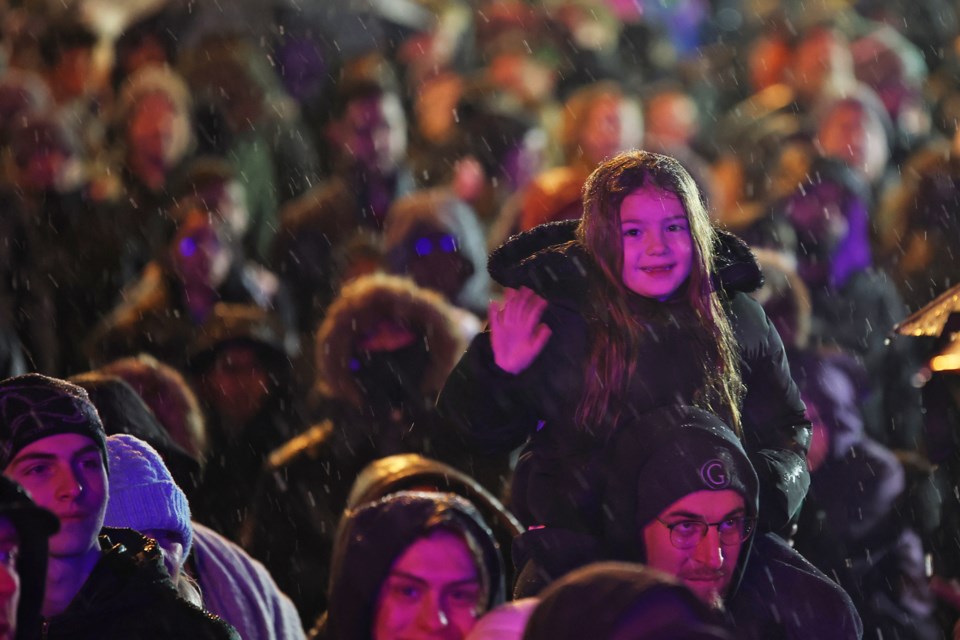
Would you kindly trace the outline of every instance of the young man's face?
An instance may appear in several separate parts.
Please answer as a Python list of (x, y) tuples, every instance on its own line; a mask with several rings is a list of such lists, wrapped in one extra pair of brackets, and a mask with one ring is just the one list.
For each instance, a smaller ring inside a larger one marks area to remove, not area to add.
[(452, 532), (439, 530), (414, 542), (397, 558), (380, 590), (372, 631), (372, 640), (462, 640), (476, 623), (482, 591), (478, 569), (464, 540)]
[(392, 175), (397, 169), (406, 152), (406, 122), (402, 106), (396, 96), (388, 93), (381, 96), (372, 96), (355, 100), (348, 105), (345, 113), (332, 132), (334, 140), (340, 148), (341, 153), (352, 159), (364, 170), (383, 175)]
[(0, 516), (0, 640), (11, 640), (16, 636), (17, 614), (20, 592), (20, 580), (16, 565), (20, 542), (19, 536), (16, 528), (8, 518)]
[(60, 520), (60, 530), (49, 539), (49, 552), (51, 557), (64, 557), (82, 555), (98, 548), (97, 537), (102, 527), (108, 494), (107, 475), (100, 449), (92, 439), (78, 434), (61, 434), (43, 438), (24, 447), (13, 459), (4, 472), (6, 476), (17, 481), (26, 489), (37, 504), (53, 512)]
[(671, 526), (675, 526), (674, 539), (684, 538), (686, 532), (695, 530), (695, 523), (723, 523), (746, 516), (744, 498), (733, 490), (710, 491), (702, 490), (685, 496), (668, 507), (642, 531), (648, 565), (677, 577), (699, 598), (709, 606), (721, 608), (739, 559), (742, 543), (726, 544), (722, 541), (717, 526), (708, 527), (706, 535), (697, 540), (696, 536), (688, 537), (694, 542), (690, 548), (680, 549), (671, 539)]

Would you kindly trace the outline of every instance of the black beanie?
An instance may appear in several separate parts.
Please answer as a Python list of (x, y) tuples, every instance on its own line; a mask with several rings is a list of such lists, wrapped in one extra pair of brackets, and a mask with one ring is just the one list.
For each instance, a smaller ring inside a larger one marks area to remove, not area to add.
[(747, 515), (754, 518), (758, 513), (759, 487), (757, 475), (738, 438), (717, 416), (691, 406), (669, 406), (640, 415), (636, 420), (621, 427), (615, 435), (612, 449), (615, 453), (609, 461), (604, 504), (608, 519), (605, 536), (617, 558), (643, 561), (642, 529), (673, 503), (691, 493), (706, 490), (710, 491), (733, 490), (743, 496)]
[(17, 453), (30, 444), (46, 437), (71, 433), (88, 437), (96, 443), (107, 469), (106, 438), (103, 426), (96, 409), (83, 389), (69, 382), (35, 373), (31, 373), (6, 379), (0, 382), (0, 469), (6, 469)]
[(756, 474), (743, 449), (731, 431), (717, 420), (715, 425), (703, 419), (684, 421), (673, 429), (668, 439), (652, 450), (651, 459), (641, 468), (636, 484), (638, 505), (635, 519), (639, 528), (646, 526), (673, 503), (687, 495), (704, 490), (711, 491), (732, 490), (743, 496), (748, 515), (757, 516), (758, 483)]

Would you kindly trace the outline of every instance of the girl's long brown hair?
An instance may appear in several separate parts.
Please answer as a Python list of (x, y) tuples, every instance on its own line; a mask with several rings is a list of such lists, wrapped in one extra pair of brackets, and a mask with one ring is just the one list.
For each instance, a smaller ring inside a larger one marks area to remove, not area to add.
[(649, 152), (634, 150), (623, 153), (601, 164), (589, 177), (584, 188), (584, 213), (577, 231), (577, 240), (592, 258), (601, 276), (599, 286), (591, 287), (592, 307), (599, 312), (589, 314), (590, 352), (583, 391), (576, 414), (576, 422), (581, 429), (607, 436), (619, 417), (629, 381), (635, 373), (641, 345), (651, 338), (626, 304), (632, 293), (622, 282), (623, 256), (620, 208), (624, 199), (637, 189), (652, 188), (674, 194), (679, 198), (686, 213), (693, 244), (693, 262), (684, 298), (691, 311), (690, 336), (697, 344), (697, 353), (701, 353), (702, 385), (692, 403), (725, 419), (737, 433), (741, 434), (740, 403), (743, 393), (737, 345), (730, 322), (712, 283), (714, 247), (717, 237), (695, 183), (687, 171), (673, 158)]

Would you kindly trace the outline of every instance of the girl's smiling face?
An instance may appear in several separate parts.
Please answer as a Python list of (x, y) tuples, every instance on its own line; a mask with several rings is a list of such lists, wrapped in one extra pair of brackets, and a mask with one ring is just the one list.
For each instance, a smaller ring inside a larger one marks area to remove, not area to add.
[(679, 198), (674, 194), (655, 187), (646, 187), (634, 191), (624, 199), (620, 208), (621, 230), (623, 253), (622, 282), (627, 288), (641, 296), (663, 300), (673, 295), (686, 281), (691, 271), (693, 256), (693, 244), (686, 212)]

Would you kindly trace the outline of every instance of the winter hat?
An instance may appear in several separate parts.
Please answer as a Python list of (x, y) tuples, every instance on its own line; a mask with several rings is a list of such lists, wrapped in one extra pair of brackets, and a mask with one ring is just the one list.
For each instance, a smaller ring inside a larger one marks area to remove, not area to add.
[(755, 516), (757, 511), (758, 481), (754, 470), (738, 441), (724, 437), (732, 434), (717, 418), (716, 425), (700, 423), (685, 423), (675, 430), (671, 438), (660, 447), (641, 471), (637, 481), (638, 506), (636, 520), (638, 525), (645, 526), (673, 503), (689, 494), (704, 490), (712, 491), (733, 490), (743, 496), (750, 516)]
[(105, 467), (109, 470), (106, 451), (105, 434), (102, 423), (96, 409), (83, 389), (66, 381), (34, 373), (30, 373), (0, 381), (0, 469), (5, 469), (21, 449), (36, 441), (51, 436), (73, 433), (88, 437), (96, 443), (102, 455)]
[(107, 437), (107, 445), (112, 471), (110, 493), (104, 520), (104, 526), (129, 528), (141, 531), (148, 529), (162, 529), (179, 533), (183, 544), (183, 558), (188, 557), (192, 543), (192, 529), (190, 509), (185, 493), (176, 484), (157, 451), (146, 442), (128, 434), (118, 434)]
[(616, 435), (605, 501), (610, 520), (607, 529), (610, 541), (620, 552), (616, 557), (643, 559), (635, 554), (642, 546), (641, 530), (669, 506), (686, 495), (703, 490), (711, 491), (732, 490), (743, 496), (748, 517), (754, 517), (758, 514), (759, 488), (757, 475), (736, 435), (716, 416), (698, 408), (687, 406), (669, 406), (643, 414)]

